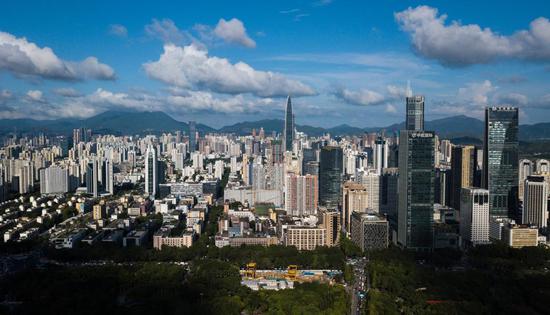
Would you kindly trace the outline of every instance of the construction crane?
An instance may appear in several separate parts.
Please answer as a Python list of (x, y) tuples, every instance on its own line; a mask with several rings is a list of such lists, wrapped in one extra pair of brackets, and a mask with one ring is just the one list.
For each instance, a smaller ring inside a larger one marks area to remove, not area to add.
[(245, 276), (245, 277), (255, 279), (256, 277), (256, 263), (254, 262), (250, 262), (246, 265)]
[(297, 279), (296, 278), (298, 273), (298, 266), (296, 265), (289, 265), (287, 269), (286, 279), (291, 280), (293, 281)]

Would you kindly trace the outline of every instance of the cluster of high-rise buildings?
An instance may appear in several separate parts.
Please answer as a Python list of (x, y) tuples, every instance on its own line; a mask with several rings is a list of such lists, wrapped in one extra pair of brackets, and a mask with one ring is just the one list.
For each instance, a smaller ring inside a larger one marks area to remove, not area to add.
[[(518, 247), (543, 242), (548, 223), (548, 187), (550, 179), (550, 163), (546, 160), (519, 159), (518, 110), (512, 107), (488, 107), (485, 111), (485, 125), (482, 146), (453, 144), (450, 139), (440, 139), (434, 131), (426, 130), (424, 96), (414, 95), (408, 88), (405, 100), (406, 110), (404, 129), (387, 134), (383, 131), (351, 136), (334, 137), (329, 134), (313, 137), (296, 130), (291, 97), (287, 98), (282, 132), (254, 129), (250, 135), (220, 134), (200, 134), (196, 122), (189, 122), (187, 131), (143, 136), (94, 135), (86, 128), (76, 128), (71, 136), (6, 137), (0, 153), (0, 201), (31, 193), (40, 193), (43, 197), (73, 194), (94, 200), (112, 200), (118, 191), (143, 206), (100, 208), (95, 220), (116, 219), (125, 212), (140, 216), (156, 211), (176, 219), (161, 229), (157, 238), (158, 247), (191, 243), (194, 233), (200, 233), (208, 205), (226, 203), (224, 214), (220, 219), (216, 242), (217, 246), (249, 244), (284, 244), (304, 249), (337, 245), (342, 232), (365, 250), (384, 247), (391, 243), (410, 249), (426, 251), (444, 247), (475, 246), (499, 240)], [(192, 222), (182, 230), (178, 220)], [(154, 202), (154, 207), (143, 207), (147, 200)], [(0, 213), (11, 219), (14, 214)], [(133, 232), (134, 237), (146, 234)]]

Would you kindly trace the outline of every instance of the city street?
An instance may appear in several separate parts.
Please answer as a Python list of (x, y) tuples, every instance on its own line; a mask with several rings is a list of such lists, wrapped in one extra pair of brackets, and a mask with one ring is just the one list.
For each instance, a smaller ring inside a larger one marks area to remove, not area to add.
[[(370, 283), (367, 278), (368, 276), (365, 272), (365, 267), (367, 262), (366, 258), (362, 257), (362, 258), (348, 260), (348, 264), (353, 265), (354, 282), (348, 289), (348, 291), (351, 295), (351, 305), (350, 314), (356, 315), (361, 313), (361, 307), (366, 297)], [(367, 283), (367, 290), (365, 290), (365, 283)]]

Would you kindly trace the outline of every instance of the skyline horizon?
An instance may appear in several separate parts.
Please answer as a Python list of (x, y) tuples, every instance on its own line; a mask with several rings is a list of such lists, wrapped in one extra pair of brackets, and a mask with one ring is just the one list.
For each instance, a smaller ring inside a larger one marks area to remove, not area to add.
[[(206, 10), (207, 3), (190, 7), (169, 3), (159, 6), (138, 3), (129, 17), (116, 9), (105, 15), (106, 3), (63, 5), (63, 1), (47, 5), (38, 1), (33, 3), (42, 10), (24, 11), (18, 3), (11, 3), (0, 17), (0, 118), (37, 117), (41, 119), (63, 117), (80, 118), (92, 116), (110, 109), (160, 110), (178, 119), (195, 120), (211, 125), (271, 118), (285, 112), (279, 105), (289, 93), (297, 101), (295, 111), (302, 124), (327, 127), (345, 124), (352, 126), (385, 125), (401, 122), (407, 83), (411, 81), (414, 91), (426, 96), (427, 119), (436, 119), (461, 114), (481, 119), (483, 107), (489, 105), (511, 105), (519, 107), (521, 120), (529, 124), (550, 121), (550, 99), (545, 82), (550, 81), (550, 42), (543, 35), (550, 30), (550, 8), (536, 1), (521, 10), (511, 4), (499, 4), (499, 16), (493, 16), (493, 3), (467, 2), (463, 5), (414, 1), (407, 4), (346, 4), (335, 0), (318, 5), (308, 1), (229, 6), (221, 3), (212, 10)], [(32, 21), (46, 17), (53, 21), (40, 29), (30, 27)], [(331, 45), (326, 45), (326, 38), (331, 38)], [(460, 49), (464, 44), (471, 49)]]

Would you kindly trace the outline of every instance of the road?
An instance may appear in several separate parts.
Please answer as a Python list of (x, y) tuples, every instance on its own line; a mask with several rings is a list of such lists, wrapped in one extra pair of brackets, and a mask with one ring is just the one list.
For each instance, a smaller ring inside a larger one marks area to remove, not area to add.
[(348, 264), (353, 266), (354, 279), (354, 283), (350, 286), (348, 291), (351, 295), (351, 305), (350, 314), (356, 315), (361, 314), (361, 307), (366, 297), (365, 284), (367, 282), (367, 292), (370, 282), (368, 276), (365, 272), (365, 267), (367, 262), (366, 258), (362, 257), (362, 258), (348, 260)]

